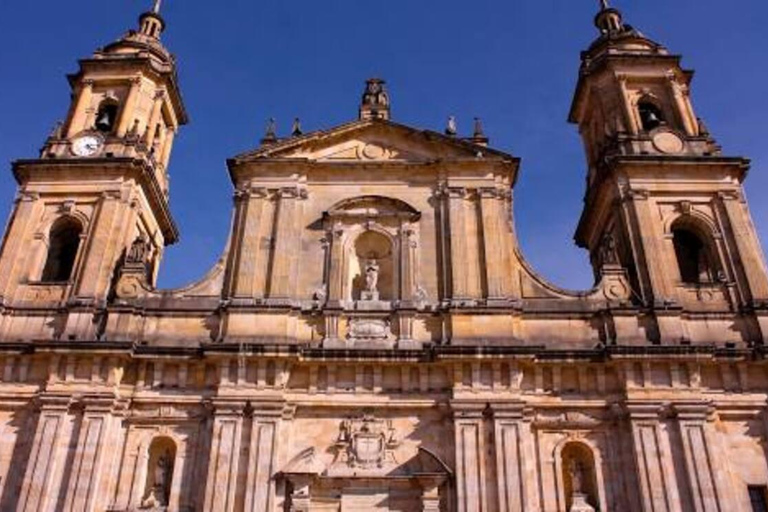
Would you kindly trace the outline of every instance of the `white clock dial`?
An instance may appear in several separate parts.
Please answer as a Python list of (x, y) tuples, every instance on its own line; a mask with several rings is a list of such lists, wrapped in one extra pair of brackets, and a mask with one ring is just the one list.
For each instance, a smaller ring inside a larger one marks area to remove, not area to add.
[(100, 150), (103, 143), (102, 139), (96, 135), (82, 135), (72, 141), (72, 152), (77, 156), (85, 157), (94, 155)]

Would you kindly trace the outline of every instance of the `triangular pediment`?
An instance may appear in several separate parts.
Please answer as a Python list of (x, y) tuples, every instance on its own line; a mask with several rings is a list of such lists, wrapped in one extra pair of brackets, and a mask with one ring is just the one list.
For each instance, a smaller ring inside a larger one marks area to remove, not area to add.
[(456, 138), (429, 131), (424, 131), (383, 120), (365, 120), (351, 123), (326, 131), (320, 131), (293, 138), (282, 140), (237, 157), (238, 161), (257, 159), (298, 159), (324, 163), (409, 162), (420, 163), (438, 160), (451, 160), (472, 159), (480, 157), (510, 159), (510, 155)]

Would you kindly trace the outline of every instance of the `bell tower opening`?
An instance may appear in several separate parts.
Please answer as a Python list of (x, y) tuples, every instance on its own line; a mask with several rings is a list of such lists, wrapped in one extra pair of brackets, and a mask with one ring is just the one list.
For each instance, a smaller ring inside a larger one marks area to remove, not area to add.
[(62, 283), (70, 280), (79, 248), (82, 231), (82, 226), (76, 220), (69, 218), (63, 218), (55, 223), (50, 232), (48, 252), (41, 279), (45, 283)]
[(98, 112), (96, 117), (95, 128), (99, 131), (106, 134), (113, 133), (114, 131), (118, 114), (119, 106), (117, 102), (112, 100), (107, 99), (103, 101), (99, 107)]
[(707, 284), (715, 281), (716, 273), (711, 248), (695, 231), (683, 226), (673, 227), (673, 241), (681, 278), (683, 284), (696, 285)]
[(665, 124), (665, 118), (660, 108), (648, 99), (643, 99), (638, 104), (638, 111), (640, 118), (643, 131), (649, 132)]

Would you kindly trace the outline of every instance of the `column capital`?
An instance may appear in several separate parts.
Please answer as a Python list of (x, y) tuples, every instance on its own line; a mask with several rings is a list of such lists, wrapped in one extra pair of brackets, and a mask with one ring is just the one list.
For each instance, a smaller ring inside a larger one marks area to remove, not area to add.
[(453, 400), (450, 403), (453, 416), (455, 420), (469, 420), (482, 419), (484, 416), (488, 405), (484, 402), (480, 402), (462, 401)]
[(532, 407), (528, 406), (525, 402), (519, 401), (515, 401), (513, 402), (493, 402), (489, 404), (490, 410), (493, 418), (496, 419), (529, 420), (533, 419), (534, 412)]

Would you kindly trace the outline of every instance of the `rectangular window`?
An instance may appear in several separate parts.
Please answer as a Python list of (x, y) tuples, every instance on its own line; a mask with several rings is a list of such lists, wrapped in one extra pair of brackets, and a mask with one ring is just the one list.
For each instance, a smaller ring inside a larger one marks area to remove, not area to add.
[(768, 488), (765, 486), (749, 486), (748, 489), (752, 511), (755, 512), (768, 512), (768, 498), (767, 500)]

